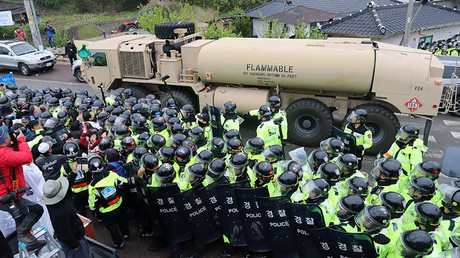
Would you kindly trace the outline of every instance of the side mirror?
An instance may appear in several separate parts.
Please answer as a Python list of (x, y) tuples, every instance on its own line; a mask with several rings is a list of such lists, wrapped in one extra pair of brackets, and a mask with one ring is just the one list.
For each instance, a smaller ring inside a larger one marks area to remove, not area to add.
[(13, 53), (12, 52), (8, 52), (8, 53), (9, 56), (13, 56)]

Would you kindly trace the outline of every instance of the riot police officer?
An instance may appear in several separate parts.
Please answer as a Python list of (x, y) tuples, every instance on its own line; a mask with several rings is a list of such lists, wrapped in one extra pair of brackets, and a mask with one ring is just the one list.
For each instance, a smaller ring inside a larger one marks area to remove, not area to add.
[(366, 110), (362, 109), (357, 109), (352, 112), (348, 118), (349, 123), (345, 127), (344, 132), (352, 135), (355, 139), (356, 149), (354, 154), (358, 157), (358, 169), (361, 169), (362, 159), (366, 150), (372, 147), (373, 142), (372, 141), (372, 133), (368, 127), (364, 124), (366, 123), (368, 114)]

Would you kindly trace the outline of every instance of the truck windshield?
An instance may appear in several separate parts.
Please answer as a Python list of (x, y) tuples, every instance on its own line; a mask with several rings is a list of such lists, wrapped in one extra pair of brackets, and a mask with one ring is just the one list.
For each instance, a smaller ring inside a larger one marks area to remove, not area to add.
[(19, 44), (12, 46), (11, 47), (11, 48), (16, 55), (18, 56), (26, 54), (31, 53), (38, 51), (38, 49), (37, 49), (31, 45), (26, 43), (21, 43), (23, 44)]
[(106, 55), (104, 52), (99, 52), (92, 54), (93, 66), (107, 66)]

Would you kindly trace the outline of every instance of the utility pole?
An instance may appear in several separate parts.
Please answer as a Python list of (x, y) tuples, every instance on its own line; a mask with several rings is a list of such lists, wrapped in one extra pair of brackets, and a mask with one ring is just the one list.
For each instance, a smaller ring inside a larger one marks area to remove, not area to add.
[(400, 45), (405, 46), (407, 47), (409, 42), (410, 34), (411, 29), (412, 21), (413, 8), (415, 0), (409, 0), (408, 7), (406, 22), (405, 31), (402, 41)]
[(41, 50), (43, 50), (43, 46), (39, 28), (38, 24), (38, 20), (35, 11), (33, 0), (24, 0), (24, 3), (29, 24), (32, 36), (34, 46)]

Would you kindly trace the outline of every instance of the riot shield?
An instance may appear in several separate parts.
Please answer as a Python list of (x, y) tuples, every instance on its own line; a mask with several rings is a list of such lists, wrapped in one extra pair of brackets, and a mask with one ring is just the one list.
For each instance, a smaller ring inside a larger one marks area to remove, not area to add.
[(460, 146), (448, 146), (445, 151), (442, 160), (442, 168), (441, 173), (445, 174), (445, 175), (450, 177), (459, 178), (460, 180), (460, 166), (458, 166), (458, 162), (460, 159)]
[(220, 223), (219, 216), (219, 212), (218, 212), (221, 208), (217, 188), (218, 185), (223, 184), (227, 184), (229, 183), (227, 178), (223, 176), (216, 181), (210, 184), (209, 185), (198, 190), (198, 194), (201, 199), (202, 199), (206, 207), (208, 212), (211, 216), (216, 224), (219, 228)]
[(267, 187), (261, 187), (259, 188), (239, 188), (235, 189), (235, 194), (237, 199), (238, 205), (243, 222), (243, 226), (249, 251), (256, 252), (267, 252), (271, 251), (271, 247), (267, 237), (267, 233), (262, 222), (262, 215), (259, 206), (257, 202), (256, 197), (269, 197), (269, 193)]
[(221, 209), (218, 211), (219, 221), (222, 226), (223, 231), (232, 246), (246, 246), (246, 239), (243, 227), (243, 222), (240, 216), (240, 212), (238, 206), (237, 200), (236, 199), (235, 188), (246, 187), (250, 184), (246, 181), (230, 184), (222, 184), (217, 186), (217, 190), (221, 206)]
[(62, 154), (62, 149), (67, 139), (65, 138), (65, 134), (69, 136), (70, 134), (66, 127), (63, 126), (63, 125), (59, 125), (50, 133), (44, 135), (47, 135), (54, 139), (53, 140), (52, 154)]
[(213, 221), (212, 216), (208, 212), (206, 207), (201, 199), (198, 194), (198, 187), (194, 187), (184, 192), (175, 195), (174, 198), (180, 213), (189, 224), (194, 236), (195, 242), (200, 245), (205, 245), (214, 241), (221, 237), (221, 234), (218, 230), (216, 225)]
[(377, 257), (373, 241), (370, 235), (366, 233), (349, 233), (329, 228), (323, 228), (319, 229), (314, 229), (310, 230), (310, 237), (321, 257), (351, 257), (355, 258), (360, 257)]
[(221, 116), (218, 108), (215, 108), (217, 107), (207, 105), (208, 113), (210, 119), (209, 123), (212, 129), (213, 136), (216, 137), (223, 137), (223, 130), (221, 120)]
[(286, 196), (281, 196), (273, 198), (261, 197), (255, 197), (258, 203), (263, 217), (262, 221), (267, 230), (267, 234), (269, 242), (271, 245), (274, 257), (281, 257), (285, 258), (290, 257), (299, 257), (294, 239), (295, 235), (293, 234), (287, 213), (287, 206), (290, 199)]
[(134, 219), (137, 225), (142, 226), (146, 226), (149, 224), (149, 220), (150, 216), (148, 211), (149, 211), (148, 203), (146, 198), (144, 188), (145, 190), (146, 182), (142, 178), (138, 176), (137, 171), (138, 169), (136, 165), (131, 162), (126, 163), (123, 166), (128, 176), (129, 185), (128, 183), (129, 194), (126, 197), (129, 204), (129, 208), (134, 211)]
[(287, 205), (288, 215), (292, 231), (294, 232), (298, 252), (300, 257), (319, 257), (319, 253), (314, 249), (314, 245), (310, 240), (309, 230), (319, 228), (325, 227), (325, 223), (322, 211), (318, 205), (314, 204), (304, 204), (288, 203)]
[(343, 142), (345, 146), (344, 153), (356, 153), (356, 141), (355, 137), (351, 134), (346, 133), (343, 131), (333, 126), (333, 130), (332, 135)]
[(164, 238), (170, 243), (178, 243), (192, 239), (192, 232), (189, 227), (189, 224), (184, 220), (180, 214), (176, 204), (174, 200), (173, 196), (180, 192), (179, 188), (176, 183), (171, 185), (159, 187), (152, 188), (148, 188), (147, 193), (149, 197), (150, 203), (158, 216), (158, 219), (161, 225), (163, 233)]

